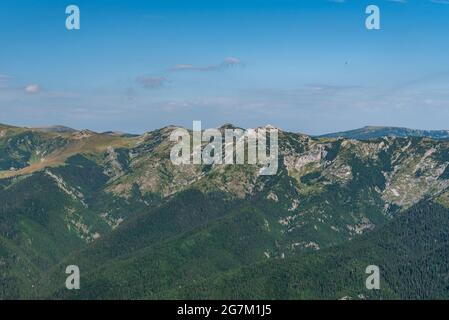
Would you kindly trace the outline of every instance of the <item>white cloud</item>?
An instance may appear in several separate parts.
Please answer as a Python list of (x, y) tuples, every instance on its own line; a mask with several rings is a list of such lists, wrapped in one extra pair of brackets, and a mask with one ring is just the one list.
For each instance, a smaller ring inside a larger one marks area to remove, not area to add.
[(29, 94), (36, 94), (40, 92), (41, 91), (41, 87), (37, 84), (31, 84), (25, 87), (25, 92)]

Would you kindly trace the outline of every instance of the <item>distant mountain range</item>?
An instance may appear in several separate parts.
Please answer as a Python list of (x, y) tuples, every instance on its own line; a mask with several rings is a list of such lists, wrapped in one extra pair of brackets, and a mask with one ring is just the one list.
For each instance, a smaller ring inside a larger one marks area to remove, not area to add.
[[(408, 129), (383, 128), (354, 130), (355, 134), (315, 137), (283, 131), (279, 132), (279, 170), (275, 176), (261, 176), (257, 165), (174, 165), (170, 160), (170, 133), (177, 127), (171, 126), (138, 135), (129, 135), (115, 132), (99, 133), (62, 127), (28, 128), (0, 125), (0, 299), (162, 299), (196, 298), (207, 299), (415, 299), (449, 298), (449, 140), (417, 136), (383, 137), (388, 132), (403, 132)], [(377, 264), (381, 271), (381, 291), (371, 291), (365, 288), (365, 267)], [(64, 287), (67, 265), (78, 265), (81, 271), (81, 290), (69, 291)]]
[[(386, 137), (397, 137), (401, 138), (412, 137), (425, 137), (435, 139), (449, 139), (449, 130), (422, 130), (399, 127), (377, 126), (367, 126), (357, 129), (331, 133), (315, 136), (319, 138), (344, 138), (361, 140), (365, 140)], [(43, 127), (34, 127), (28, 129), (37, 130), (48, 132), (72, 133), (80, 130), (77, 130), (69, 127), (58, 125), (53, 126)], [(135, 134), (131, 134), (119, 131), (108, 131), (102, 133), (106, 134), (124, 136), (139, 136)], [(221, 127), (224, 128), (236, 128), (231, 124), (227, 124)], [(0, 126), (7, 126), (1, 124)]]
[(344, 138), (364, 140), (383, 137), (426, 137), (434, 139), (449, 139), (449, 130), (420, 130), (404, 128), (394, 127), (368, 126), (362, 128), (348, 131), (333, 133), (322, 135), (319, 137), (340, 138)]

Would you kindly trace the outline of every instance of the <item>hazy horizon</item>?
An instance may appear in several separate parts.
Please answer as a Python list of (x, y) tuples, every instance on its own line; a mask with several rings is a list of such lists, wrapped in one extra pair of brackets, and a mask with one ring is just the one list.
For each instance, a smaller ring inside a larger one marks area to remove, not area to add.
[[(185, 126), (177, 124), (169, 124), (159, 127), (152, 128), (141, 132), (132, 132), (120, 130), (116, 130), (112, 128), (108, 130), (103, 130), (99, 131), (88, 128), (80, 128), (74, 127), (67, 125), (62, 124), (33, 126), (16, 124), (6, 123), (0, 123), (0, 125), (7, 125), (15, 127), (34, 129), (45, 129), (57, 127), (64, 127), (68, 129), (72, 129), (78, 131), (88, 130), (99, 133), (112, 132), (120, 132), (126, 134), (139, 135), (156, 130), (171, 126), (178, 127), (183, 127), (187, 129), (192, 129), (192, 125), (188, 126)], [(414, 128), (395, 126), (383, 126), (365, 125), (360, 127), (354, 128), (350, 128), (346, 130), (334, 131), (325, 132), (317, 134), (313, 134), (299, 130), (287, 130), (281, 127), (275, 127), (281, 130), (288, 132), (304, 134), (312, 136), (323, 136), (329, 134), (333, 134), (341, 132), (345, 132), (368, 128), (387, 128), (406, 129), (422, 131), (449, 131), (449, 129), (434, 129), (418, 128)], [(211, 128), (218, 128), (225, 125), (231, 125), (238, 128), (247, 129), (254, 128), (271, 125), (272, 124), (266, 124), (257, 126), (249, 127), (245, 127), (239, 126), (233, 123), (224, 123), (217, 126), (212, 127), (204, 126), (202, 128), (203, 130)]]

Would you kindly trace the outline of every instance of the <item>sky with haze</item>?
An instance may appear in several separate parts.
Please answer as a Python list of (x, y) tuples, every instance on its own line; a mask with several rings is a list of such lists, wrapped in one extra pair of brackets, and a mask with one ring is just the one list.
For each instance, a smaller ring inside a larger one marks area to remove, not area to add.
[[(97, 131), (117, 130), (133, 133), (140, 133), (172, 124), (191, 127), (194, 120), (202, 120), (204, 129), (230, 123), (246, 128), (270, 124), (289, 131), (316, 134), (353, 129), (367, 125), (398, 126), (422, 129), (449, 129), (449, 0), (149, 0), (145, 1), (129, 0), (1, 0), (0, 5), (0, 123), (24, 126), (64, 125), (80, 129), (88, 128)], [(81, 13), (81, 30), (68, 31), (65, 27), (66, 7), (72, 4), (79, 6)], [(379, 6), (381, 13), (381, 30), (366, 30), (366, 7), (371, 4)]]

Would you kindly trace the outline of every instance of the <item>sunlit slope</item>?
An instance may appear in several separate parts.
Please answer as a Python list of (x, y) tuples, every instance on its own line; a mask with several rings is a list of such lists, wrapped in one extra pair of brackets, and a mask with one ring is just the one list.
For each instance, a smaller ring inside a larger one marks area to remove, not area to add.
[[(398, 216), (422, 201), (431, 201), (449, 208), (449, 141), (415, 137), (397, 138), (379, 138), (367, 140), (318, 138), (279, 130), (279, 168), (274, 176), (261, 176), (258, 165), (174, 165), (170, 159), (172, 126), (135, 136), (117, 133), (100, 133), (49, 128), (34, 129), (0, 126), (0, 133), (0, 242), (1, 297), (118, 298), (152, 298), (184, 295), (177, 287), (187, 287), (210, 277), (221, 278), (255, 264), (280, 263), (304, 254), (312, 261), (323, 253), (382, 229)], [(83, 271), (83, 285), (86, 291), (68, 292), (62, 287), (67, 264), (78, 264)]]

